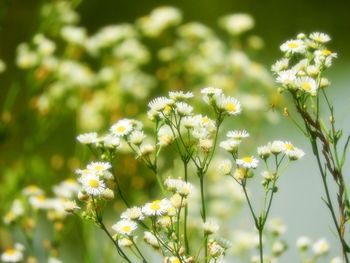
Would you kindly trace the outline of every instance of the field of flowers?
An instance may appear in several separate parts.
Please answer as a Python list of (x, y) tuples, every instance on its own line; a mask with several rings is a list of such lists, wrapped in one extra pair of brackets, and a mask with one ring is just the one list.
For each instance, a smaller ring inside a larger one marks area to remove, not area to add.
[[(328, 74), (339, 58), (332, 46), (331, 34), (314, 31), (289, 35), (289, 39), (278, 39), (279, 45), (272, 47), (279, 55), (272, 64), (261, 62), (266, 44), (263, 38), (253, 32), (257, 24), (253, 16), (242, 12), (226, 14), (216, 18), (216, 26), (209, 26), (204, 21), (188, 20), (180, 8), (168, 5), (158, 6), (130, 21), (99, 26), (92, 30), (86, 26), (80, 14), (85, 2), (57, 0), (41, 2), (35, 14), (37, 21), (29, 38), (18, 44), (12, 60), (0, 58), (0, 77), (8, 75), (0, 102), (0, 191), (0, 262), (73, 262), (161, 262), (168, 263), (271, 262), (334, 263), (349, 262), (350, 250), (349, 222), (350, 216), (349, 186), (347, 155), (350, 140), (347, 125), (343, 123)], [(303, 188), (293, 189), (289, 179), (294, 176), (309, 176), (312, 189), (302, 193)], [(317, 215), (304, 209), (297, 196), (309, 197), (323, 214)], [(296, 209), (291, 221), (278, 207), (292, 203)], [(309, 224), (320, 224), (324, 231), (317, 233)], [(291, 236), (286, 230), (295, 229)], [(10, 5), (3, 8), (5, 15)]]

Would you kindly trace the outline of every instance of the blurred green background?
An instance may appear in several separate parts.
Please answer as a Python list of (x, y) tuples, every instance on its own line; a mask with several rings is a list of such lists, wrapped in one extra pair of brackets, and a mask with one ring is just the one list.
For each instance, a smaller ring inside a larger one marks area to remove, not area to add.
[[(340, 0), (333, 1), (317, 0), (296, 0), (292, 1), (270, 0), (248, 0), (236, 1), (232, 0), (168, 1), (155, 0), (139, 1), (134, 0), (112, 1), (85, 0), (77, 9), (81, 17), (80, 24), (87, 28), (89, 33), (93, 33), (99, 28), (109, 24), (123, 22), (133, 22), (139, 17), (149, 13), (153, 8), (163, 5), (171, 5), (181, 9), (184, 16), (184, 21), (199, 21), (214, 29), (218, 28), (217, 17), (227, 14), (240, 12), (249, 13), (255, 18), (256, 24), (253, 32), (263, 38), (265, 42), (265, 47), (258, 57), (259, 61), (268, 67), (280, 56), (279, 47), (282, 42), (300, 32), (322, 31), (330, 34), (332, 38), (331, 49), (337, 52), (339, 57), (328, 74), (333, 85), (330, 95), (335, 103), (338, 125), (342, 126), (346, 132), (349, 132), (350, 93), (348, 89), (350, 84), (350, 1)], [(284, 219), (288, 227), (287, 240), (292, 247), (283, 258), (283, 262), (295, 263), (297, 258), (294, 244), (297, 237), (301, 235), (308, 235), (314, 238), (325, 237), (330, 240), (333, 248), (332, 253), (336, 255), (338, 246), (335, 237), (331, 231), (332, 227), (328, 213), (320, 197), (323, 193), (316, 168), (309, 146), (291, 123), (283, 119), (275, 126), (267, 124), (261, 132), (262, 141), (280, 138), (291, 140), (305, 150), (307, 154), (305, 159), (292, 167), (285, 175), (281, 181), (281, 190), (275, 202), (272, 213)], [(46, 1), (21, 0), (23, 1), (3, 0), (0, 3), (0, 58), (6, 62), (8, 68), (5, 74), (0, 75), (0, 106), (4, 101), (11, 84), (17, 77), (18, 71), (15, 67), (14, 62), (16, 48), (19, 43), (30, 40), (37, 28), (39, 7)], [(0, 165), (4, 167), (8, 165), (7, 161), (16, 159), (16, 145), (5, 144), (6, 136), (11, 136), (11, 132), (2, 134), (5, 138), (0, 138)], [(75, 138), (62, 137), (58, 139), (60, 148), (54, 150), (68, 155), (73, 153), (70, 147)], [(23, 122), (23, 130), (30, 129), (30, 120), (17, 119)], [(42, 152), (46, 151), (51, 145), (42, 145)], [(65, 131), (65, 134), (74, 135), (75, 130)], [(53, 138), (61, 136), (59, 131)], [(245, 210), (243, 217), (249, 214)], [(30, 183), (30, 177), (25, 180)], [(7, 156), (10, 151), (12, 156)], [(20, 103), (20, 97), (16, 103)], [(18, 149), (24, 149), (20, 145)]]

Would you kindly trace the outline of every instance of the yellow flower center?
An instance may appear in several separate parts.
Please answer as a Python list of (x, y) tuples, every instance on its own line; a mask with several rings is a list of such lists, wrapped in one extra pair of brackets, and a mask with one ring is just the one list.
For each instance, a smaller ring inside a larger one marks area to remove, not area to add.
[(294, 49), (299, 47), (299, 44), (296, 42), (291, 42), (289, 43), (288, 44), (288, 48)]
[(237, 108), (235, 104), (232, 102), (228, 102), (225, 107), (225, 109), (229, 112), (235, 112)]
[(166, 105), (163, 111), (165, 115), (166, 114), (169, 114), (171, 111), (171, 106), (167, 105)]
[(45, 200), (45, 196), (43, 195), (39, 195), (38, 197), (37, 195), (37, 200), (40, 201), (44, 201)]
[(244, 157), (242, 160), (247, 163), (252, 163), (253, 162), (253, 158), (251, 157)]
[(304, 84), (303, 82), (301, 86), (303, 90), (307, 91), (311, 91), (312, 86), (311, 85), (310, 83), (306, 82), (304, 82)]
[(6, 249), (5, 254), (6, 254), (10, 256), (14, 255), (16, 252), (16, 250), (12, 248), (8, 248), (10, 249)]
[(126, 233), (132, 232), (131, 231), (131, 227), (127, 225), (126, 225), (122, 227), (122, 231)]
[(156, 200), (152, 202), (150, 206), (151, 209), (155, 211), (158, 211), (160, 208), (160, 200)]
[(209, 123), (209, 118), (205, 116), (206, 117), (202, 117), (201, 121), (206, 124)]
[(88, 183), (89, 186), (93, 188), (98, 188), (99, 186), (99, 181), (95, 179), (90, 179)]
[(174, 259), (170, 262), (173, 263), (180, 263), (180, 261), (177, 257), (176, 259)]
[(285, 145), (285, 146), (287, 149), (292, 151), (293, 149), (294, 151), (294, 146), (292, 144), (288, 143), (286, 144)]
[(121, 133), (125, 131), (126, 129), (126, 127), (124, 126), (118, 126), (117, 128), (116, 126), (116, 131)]
[(326, 49), (324, 50), (322, 50), (322, 55), (327, 56), (331, 55), (332, 53), (330, 50)]
[(104, 169), (105, 168), (101, 165), (96, 165), (95, 168), (96, 171), (103, 171)]

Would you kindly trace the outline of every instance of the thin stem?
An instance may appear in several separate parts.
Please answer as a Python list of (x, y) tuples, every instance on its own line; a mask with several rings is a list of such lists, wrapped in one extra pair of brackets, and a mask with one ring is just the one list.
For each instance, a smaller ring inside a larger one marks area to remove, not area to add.
[[(188, 208), (188, 202), (186, 202), (184, 213), (184, 223), (183, 227), (184, 235), (185, 249), (188, 255), (189, 253), (190, 255), (190, 250), (187, 231), (187, 226)], [(183, 162), (184, 166), (184, 173), (185, 181), (188, 182), (188, 161), (184, 160)]]

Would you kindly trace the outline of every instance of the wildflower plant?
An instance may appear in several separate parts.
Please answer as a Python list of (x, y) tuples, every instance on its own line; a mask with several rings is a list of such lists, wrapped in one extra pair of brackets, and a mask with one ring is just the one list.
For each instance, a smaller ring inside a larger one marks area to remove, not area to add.
[[(263, 233), (270, 211), (275, 193), (278, 191), (277, 182), (281, 175), (281, 173), (289, 163), (291, 161), (298, 160), (303, 157), (304, 153), (302, 150), (294, 146), (291, 142), (275, 141), (271, 142), (266, 145), (257, 148), (257, 153), (261, 161), (252, 155), (240, 156), (239, 146), (244, 139), (250, 136), (246, 130), (240, 131), (235, 130), (227, 132), (227, 140), (221, 142), (220, 146), (226, 150), (231, 156), (234, 163), (235, 169), (232, 173), (232, 165), (227, 161), (222, 165), (227, 167), (226, 174), (232, 177), (242, 188), (249, 207), (249, 209), (254, 221), (255, 227), (258, 231), (259, 235), (259, 253), (260, 263), (264, 262), (263, 241)], [(263, 176), (262, 184), (264, 192), (263, 206), (260, 212), (256, 211), (249, 196), (247, 189), (247, 184), (254, 176), (260, 161), (264, 163), (265, 170), (261, 172), (262, 178)]]
[[(337, 58), (337, 54), (326, 47), (331, 38), (325, 33), (314, 32), (307, 36), (301, 32), (295, 39), (286, 41), (280, 48), (284, 56), (271, 67), (276, 76), (276, 81), (281, 86), (280, 90), (289, 94), (295, 107), (297, 114), (302, 122), (300, 123), (286, 107), (284, 113), (310, 141), (313, 153), (316, 159), (325, 193), (324, 201), (331, 215), (338, 238), (342, 248), (342, 252), (345, 262), (349, 262), (348, 255), (350, 251), (349, 244), (346, 238), (350, 204), (343, 168), (346, 161), (348, 147), (350, 136), (347, 136), (343, 145), (341, 146), (341, 140), (343, 136), (343, 131), (337, 128), (335, 123), (336, 119), (334, 115), (335, 110), (333, 105), (327, 94), (327, 89), (330, 85), (330, 81), (324, 76), (325, 71), (332, 66), (333, 60)], [(324, 114), (328, 114), (328, 118), (324, 119)], [(322, 108), (325, 104), (327, 112)], [(332, 190), (334, 185), (336, 190)], [(336, 199), (336, 204), (334, 204), (334, 199)]]
[[(303, 156), (303, 152), (288, 142), (277, 141), (259, 148), (259, 155), (266, 165), (263, 184), (265, 191), (265, 200), (264, 209), (258, 217), (255, 213), (248, 196), (246, 186), (248, 178), (253, 177), (253, 171), (257, 168), (259, 160), (252, 156), (242, 157), (238, 156), (238, 145), (249, 135), (247, 131), (232, 130), (227, 133), (227, 140), (218, 143), (221, 126), (226, 119), (235, 118), (243, 111), (240, 102), (233, 97), (225, 95), (221, 88), (209, 87), (201, 89), (202, 99), (210, 110), (212, 115), (196, 114), (191, 102), (194, 98), (193, 92), (173, 91), (167, 96), (157, 97), (149, 102), (147, 116), (154, 125), (149, 137), (143, 124), (139, 121), (132, 119), (122, 119), (113, 124), (106, 135), (100, 137), (95, 133), (81, 134), (77, 138), (80, 142), (89, 146), (94, 154), (103, 160), (89, 163), (85, 169), (76, 170), (82, 187), (78, 197), (84, 204), (81, 214), (74, 207), (71, 211), (96, 223), (108, 236), (114, 244), (120, 256), (130, 263), (133, 259), (126, 250), (127, 249), (143, 262), (148, 262), (136, 240), (137, 234), (142, 228), (145, 243), (160, 252), (166, 262), (216, 262), (224, 257), (231, 243), (215, 237), (219, 229), (219, 224), (208, 216), (207, 204), (209, 200), (206, 191), (207, 174), (218, 145), (230, 153), (238, 169), (231, 175), (232, 164), (227, 160), (219, 165), (220, 174), (230, 174), (242, 187), (251, 210), (260, 239), (260, 258), (263, 263), (262, 234), (271, 206), (274, 194), (277, 190), (276, 183), (280, 175), (279, 169), (284, 160), (297, 160)], [(113, 160), (123, 145), (131, 150), (137, 159), (153, 172), (157, 180), (162, 196), (141, 206), (131, 206), (123, 195), (118, 178), (112, 168)], [(158, 161), (165, 147), (171, 147), (177, 154), (183, 165), (183, 174), (178, 178), (164, 178)], [(188, 233), (189, 199), (198, 185), (200, 195), (200, 216), (203, 227), (199, 229), (201, 244), (196, 244), (193, 234)], [(112, 235), (104, 223), (103, 216), (106, 203), (114, 198), (116, 191), (128, 209), (120, 215), (120, 219), (112, 227), (116, 234)], [(267, 161), (271, 158), (271, 164)]]

